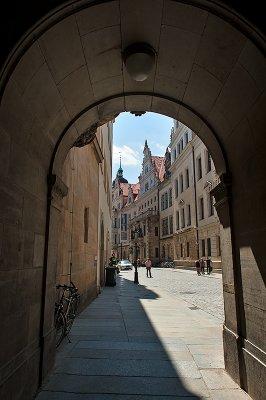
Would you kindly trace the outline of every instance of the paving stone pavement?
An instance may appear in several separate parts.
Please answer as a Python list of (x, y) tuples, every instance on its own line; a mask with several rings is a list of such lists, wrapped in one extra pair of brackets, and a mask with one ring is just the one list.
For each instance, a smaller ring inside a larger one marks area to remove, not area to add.
[[(222, 286), (222, 274), (215, 272), (209, 275), (206, 274), (198, 276), (195, 271), (183, 269), (176, 269), (154, 268), (153, 271), (153, 286), (158, 285), (173, 294), (200, 308), (214, 316), (222, 322), (224, 321), (224, 312)], [(143, 271), (141, 271), (142, 277), (143, 275)]]
[(176, 275), (171, 271), (153, 270), (154, 278), (146, 278), (144, 269), (140, 269), (139, 274), (140, 285), (133, 284), (133, 271), (119, 273), (116, 287), (106, 288), (77, 318), (71, 332), (71, 343), (63, 343), (58, 353), (54, 370), (38, 395), (36, 400), (186, 400), (197, 400), (201, 399), (216, 400), (246, 400), (250, 399), (224, 371), (222, 340), (222, 322), (207, 311), (195, 307), (172, 291), (173, 284), (166, 283), (176, 279), (181, 288), (184, 279), (184, 286), (191, 286), (197, 292), (198, 279), (192, 286), (191, 278), (182, 273)]

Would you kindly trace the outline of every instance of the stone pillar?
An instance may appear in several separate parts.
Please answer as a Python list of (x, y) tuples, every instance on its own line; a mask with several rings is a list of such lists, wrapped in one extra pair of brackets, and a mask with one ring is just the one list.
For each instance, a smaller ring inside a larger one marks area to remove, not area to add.
[(211, 192), (215, 199), (215, 206), (221, 225), (221, 251), (222, 261), (223, 283), (224, 306), (225, 314), (225, 320), (223, 328), (224, 355), (225, 361), (225, 367), (227, 371), (238, 384), (242, 386), (241, 376), (243, 376), (241, 369), (241, 330), (239, 292), (241, 281), (239, 281), (239, 272), (234, 258), (232, 238), (231, 217), (230, 212), (231, 190), (231, 183), (228, 176), (223, 175), (220, 182)]
[(41, 366), (40, 364), (41, 373), (40, 380), (43, 381), (53, 366), (55, 355), (54, 328), (54, 309), (56, 290), (55, 286), (56, 282), (57, 257), (58, 253), (58, 233), (60, 224), (62, 207), (62, 199), (68, 194), (68, 188), (58, 176), (53, 175), (48, 178), (48, 187), (47, 226), (46, 241), (45, 262), (44, 267), (47, 271), (44, 273), (43, 292), (42, 318), (41, 339)]

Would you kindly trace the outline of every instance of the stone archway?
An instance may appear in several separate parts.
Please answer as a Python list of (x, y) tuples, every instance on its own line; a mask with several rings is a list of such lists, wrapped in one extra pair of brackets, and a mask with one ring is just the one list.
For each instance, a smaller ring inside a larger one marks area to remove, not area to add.
[[(225, 320), (224, 339), (227, 371), (255, 398), (260, 398), (260, 390), (254, 371), (263, 376), (263, 299), (265, 292), (264, 244), (266, 215), (261, 206), (265, 197), (265, 92), (264, 38), (259, 31), (227, 8), (208, 1), (188, 3), (175, 1), (153, 2), (153, 19), (150, 25), (150, 2), (146, 0), (138, 3), (110, 1), (102, 2), (77, 2), (61, 6), (41, 21), (26, 34), (7, 59), (1, 74), (1, 143), (0, 150), (2, 201), (1, 233), (3, 237), (1, 259), (4, 293), (12, 293), (25, 288), (30, 296), (22, 301), (14, 300), (4, 310), (2, 332), (6, 347), (3, 363), (5, 393), (11, 393), (18, 375), (26, 382), (33, 381), (30, 396), (38, 386), (37, 371), (41, 370), (40, 382), (50, 368), (53, 360), (52, 321), (54, 282), (54, 267), (55, 229), (50, 225), (51, 203), (59, 201), (65, 189), (60, 179), (62, 164), (68, 151), (81, 136), (85, 144), (95, 127), (122, 111), (152, 111), (173, 117), (190, 127), (199, 135), (212, 154), (221, 183), (214, 193), (220, 218), (224, 226), (223, 242), (232, 241), (232, 250), (226, 251), (227, 268), (224, 276)], [(121, 52), (128, 44), (139, 40), (149, 42), (157, 51), (157, 63), (151, 76), (142, 84), (132, 81), (123, 67)], [(15, 336), (18, 325), (24, 340)], [(14, 368), (5, 368), (11, 359)], [(47, 175), (49, 182), (47, 195)]]

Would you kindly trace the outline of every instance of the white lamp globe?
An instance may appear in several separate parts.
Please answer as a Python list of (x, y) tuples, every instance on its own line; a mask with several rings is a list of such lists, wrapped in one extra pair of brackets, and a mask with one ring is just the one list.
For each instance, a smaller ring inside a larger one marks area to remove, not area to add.
[(152, 47), (145, 43), (136, 43), (131, 45), (124, 50), (123, 55), (123, 60), (127, 71), (131, 77), (133, 79), (138, 82), (141, 82), (147, 79), (151, 72), (154, 66), (155, 62), (155, 52)]

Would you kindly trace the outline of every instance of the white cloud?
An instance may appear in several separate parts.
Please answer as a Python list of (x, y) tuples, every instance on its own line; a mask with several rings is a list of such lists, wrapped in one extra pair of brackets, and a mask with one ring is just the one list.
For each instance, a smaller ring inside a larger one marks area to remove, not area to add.
[(120, 161), (120, 156), (121, 154), (122, 162), (122, 167), (125, 166), (133, 166), (140, 165), (141, 161), (141, 159), (139, 153), (130, 147), (126, 145), (120, 146), (113, 145), (113, 163), (118, 165)]

